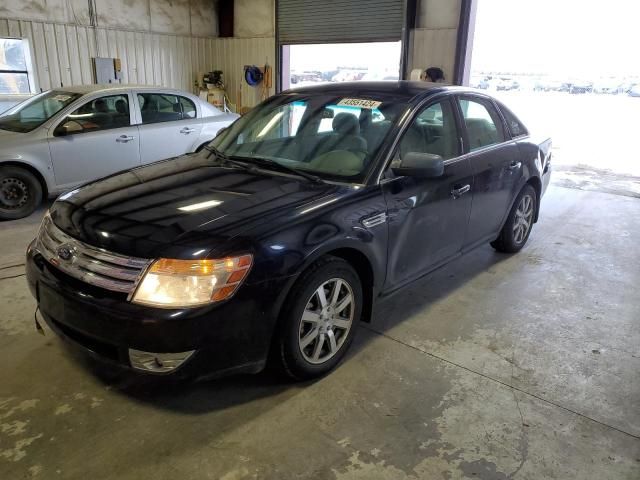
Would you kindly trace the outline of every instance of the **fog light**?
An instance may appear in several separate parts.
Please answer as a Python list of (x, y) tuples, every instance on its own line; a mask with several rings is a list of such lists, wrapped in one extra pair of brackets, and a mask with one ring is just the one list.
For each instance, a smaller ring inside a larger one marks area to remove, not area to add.
[(129, 358), (131, 366), (136, 369), (156, 373), (164, 373), (172, 371), (178, 368), (187, 360), (188, 360), (195, 351), (191, 351), (172, 353), (159, 353), (147, 352), (133, 349), (129, 349)]

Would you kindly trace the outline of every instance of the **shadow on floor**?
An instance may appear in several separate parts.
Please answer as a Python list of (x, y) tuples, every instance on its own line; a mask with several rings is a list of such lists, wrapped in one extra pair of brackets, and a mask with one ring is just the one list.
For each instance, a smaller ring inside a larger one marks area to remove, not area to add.
[[(295, 383), (286, 378), (271, 364), (258, 375), (243, 375), (199, 382), (174, 380), (169, 377), (142, 376), (126, 371), (117, 371), (89, 357), (71, 346), (67, 346), (68, 350), (85, 369), (114, 391), (126, 396), (135, 401), (151, 405), (157, 408), (195, 415), (221, 410), (271, 397), (261, 408), (268, 408), (287, 398), (294, 396), (306, 387), (321, 379), (307, 382)], [(495, 252), (487, 246), (470, 253), (408, 286), (392, 296), (379, 302), (371, 327), (374, 331), (385, 332), (462, 287), (474, 277), (509, 257)], [(374, 336), (362, 329), (342, 363), (349, 362), (351, 357), (366, 347)]]

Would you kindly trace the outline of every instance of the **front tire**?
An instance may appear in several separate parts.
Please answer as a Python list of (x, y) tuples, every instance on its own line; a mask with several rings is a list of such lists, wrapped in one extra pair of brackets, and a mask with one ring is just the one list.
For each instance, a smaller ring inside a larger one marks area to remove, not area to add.
[(41, 185), (37, 178), (30, 172), (24, 168), (13, 166), (0, 167), (0, 219), (5, 220), (12, 220), (22, 218), (27, 216), (34, 212), (41, 202), (43, 194)]
[(527, 242), (532, 229), (536, 211), (537, 211), (537, 196), (534, 188), (530, 185), (525, 185), (516, 199), (500, 234), (490, 245), (499, 252), (510, 253), (515, 253), (521, 250)]
[(305, 380), (320, 376), (332, 370), (340, 361), (352, 343), (361, 316), (363, 301), (362, 286), (357, 273), (349, 263), (337, 257), (326, 257), (317, 262), (304, 272), (293, 287), (284, 310), (278, 341), (278, 347), (281, 366), (287, 375), (297, 380)]

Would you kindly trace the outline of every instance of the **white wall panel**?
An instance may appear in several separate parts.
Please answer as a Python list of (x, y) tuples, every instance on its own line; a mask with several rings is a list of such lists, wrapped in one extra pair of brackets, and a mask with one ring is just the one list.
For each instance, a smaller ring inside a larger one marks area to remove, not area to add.
[(429, 67), (434, 66), (442, 68), (447, 82), (453, 81), (453, 77), (457, 39), (457, 29), (416, 29), (411, 31), (411, 69), (418, 68), (425, 69)]
[(130, 83), (167, 86), (192, 91), (197, 74), (218, 69), (223, 71), (229, 98), (235, 104), (240, 90), (243, 106), (253, 106), (261, 99), (261, 90), (247, 86), (243, 79), (245, 65), (263, 66), (266, 62), (274, 68), (275, 60), (275, 38), (232, 38), (196, 37), (149, 33), (41, 22), (0, 19), (0, 36), (9, 36), (29, 39), (37, 86), (45, 90), (63, 85), (93, 83), (92, 56), (121, 58), (123, 83)]

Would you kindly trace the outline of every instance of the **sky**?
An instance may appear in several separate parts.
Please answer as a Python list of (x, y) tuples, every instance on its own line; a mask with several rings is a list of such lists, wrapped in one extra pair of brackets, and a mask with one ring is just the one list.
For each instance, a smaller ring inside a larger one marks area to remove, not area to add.
[(562, 76), (591, 77), (640, 75), (640, 0), (478, 0), (478, 6), (472, 58), (472, 72), (491, 72), (535, 73)]
[(360, 67), (367, 68), (371, 71), (381, 72), (390, 71), (397, 73), (399, 69), (400, 51), (400, 42), (384, 42), (373, 45), (369, 43), (335, 44), (323, 45), (292, 45), (290, 49), (290, 62), (292, 71), (312, 71), (316, 70), (325, 71), (335, 70), (338, 66)]

